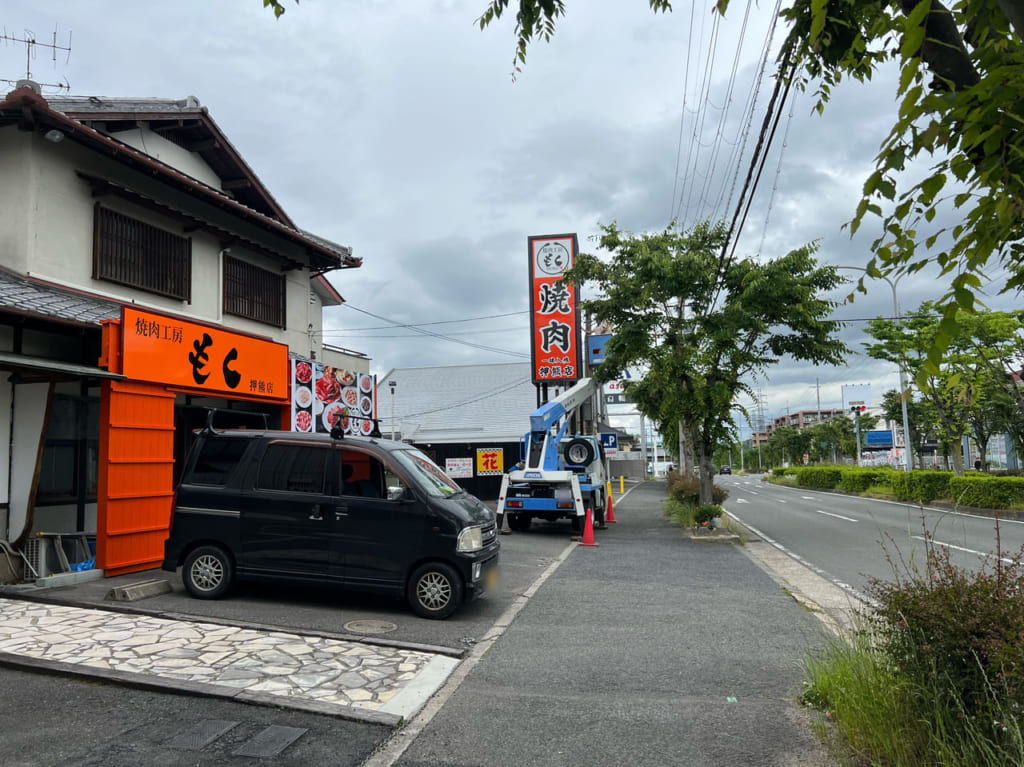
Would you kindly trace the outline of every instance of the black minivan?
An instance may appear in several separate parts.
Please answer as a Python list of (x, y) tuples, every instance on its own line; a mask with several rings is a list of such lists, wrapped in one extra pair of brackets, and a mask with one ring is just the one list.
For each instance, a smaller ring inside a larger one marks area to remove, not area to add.
[(422, 452), (405, 443), (381, 439), (260, 430), (216, 431), (206, 428), (190, 452), (175, 497), (169, 538), (165, 541), (164, 570), (182, 568), (183, 585), (194, 598), (210, 599), (222, 597), (236, 578), (338, 585), (343, 588), (405, 596), (414, 613), (426, 618), (442, 619), (495, 583), (499, 548), (493, 511), (461, 488)]

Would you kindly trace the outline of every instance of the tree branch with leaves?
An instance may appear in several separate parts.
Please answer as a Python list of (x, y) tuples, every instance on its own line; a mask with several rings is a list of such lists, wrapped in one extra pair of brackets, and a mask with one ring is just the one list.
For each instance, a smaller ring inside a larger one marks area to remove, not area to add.
[(581, 307), (598, 323), (613, 328), (598, 375), (603, 381), (618, 378), (623, 370), (637, 368), (648, 370), (644, 381), (626, 385), (647, 416), (663, 424), (685, 423), (693, 436), (700, 472), (701, 503), (712, 503), (713, 452), (720, 443), (730, 441), (738, 395), (751, 392), (745, 380), (766, 370), (785, 357), (822, 364), (843, 364), (846, 346), (834, 336), (839, 324), (827, 319), (836, 304), (821, 297), (844, 282), (833, 267), (820, 267), (814, 259), (815, 245), (803, 246), (779, 258), (762, 263), (749, 259), (735, 260), (720, 269), (719, 254), (728, 232), (724, 224), (701, 224), (686, 232), (672, 231), (635, 235), (621, 231), (613, 224), (602, 227), (598, 243), (608, 258), (581, 253), (566, 278), (597, 293), (598, 297), (582, 300)]

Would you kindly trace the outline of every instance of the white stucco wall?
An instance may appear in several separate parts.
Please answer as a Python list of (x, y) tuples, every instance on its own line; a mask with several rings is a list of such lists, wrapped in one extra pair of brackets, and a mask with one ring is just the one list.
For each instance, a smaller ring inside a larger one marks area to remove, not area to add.
[(116, 139), (133, 147), (164, 163), (173, 167), (204, 183), (217, 189), (221, 189), (221, 181), (199, 156), (187, 150), (146, 127), (141, 127), (136, 130), (117, 132)]
[(21, 272), (26, 270), (30, 226), (29, 211), (33, 209), (32, 205), (34, 186), (30, 183), (33, 178), (30, 165), (31, 156), (29, 150), (32, 140), (32, 134), (17, 130), (16, 126), (0, 127), (0, 228), (0, 263), (13, 270)]
[[(321, 322), (319, 301), (311, 305), (309, 271), (298, 268), (283, 272), (286, 280), (286, 329), (281, 329), (222, 313), (222, 244), (216, 234), (203, 231), (184, 232), (184, 223), (110, 194), (99, 199), (103, 206), (192, 240), (192, 302), (175, 300), (92, 278), (92, 261), (95, 200), (88, 185), (75, 171), (112, 179), (158, 199), (167, 194), (166, 188), (139, 174), (125, 172), (67, 140), (55, 145), (40, 139), (33, 144), (27, 172), (21, 174), (28, 180), (34, 179), (37, 192), (20, 214), (39, 223), (26, 247), (25, 273), (45, 280), (136, 303), (140, 307), (185, 316), (272, 339), (285, 344), (295, 353), (307, 357), (314, 349), (310, 325), (317, 330)], [(281, 274), (280, 262), (246, 250), (244, 245), (231, 244), (231, 254)], [(254, 237), (260, 234), (250, 227)]]
[(45, 383), (19, 384), (15, 389), (12, 412), (13, 434), (10, 466), (8, 535), (10, 540), (16, 540), (25, 530), (28, 516), (28, 502), (35, 476), (40, 443), (43, 438), (43, 428), (49, 400), (50, 384)]

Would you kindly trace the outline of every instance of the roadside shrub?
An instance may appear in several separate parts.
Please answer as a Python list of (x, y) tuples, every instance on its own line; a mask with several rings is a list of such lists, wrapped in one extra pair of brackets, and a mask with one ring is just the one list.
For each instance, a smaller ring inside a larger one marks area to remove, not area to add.
[(824, 711), (849, 749), (853, 763), (908, 767), (939, 765), (946, 767), (1020, 767), (1024, 762), (1024, 569), (1024, 549), (1007, 559), (1000, 550), (979, 570), (961, 569), (951, 563), (948, 549), (937, 546), (926, 532), (926, 554), (923, 562), (888, 556), (895, 578), (891, 581), (871, 580), (867, 591), (875, 606), (856, 620), (853, 633), (830, 639), (806, 660), (804, 703)]
[(879, 646), (902, 676), (917, 686), (933, 690), (942, 708), (987, 725), (992, 742), (1000, 743), (1007, 731), (1005, 717), (1008, 711), (1018, 718), (1024, 710), (1024, 566), (1024, 549), (1006, 562), (1001, 551), (986, 561), (979, 570), (968, 570), (952, 564), (949, 548), (936, 546), (926, 530), (926, 554), (923, 566), (902, 559), (894, 581), (871, 580), (866, 591), (877, 603), (872, 620), (875, 634), (881, 639)]
[(791, 471), (791, 467), (773, 467), (771, 472), (774, 477), (782, 477), (787, 473)]
[(952, 472), (934, 471), (915, 471), (908, 472), (893, 472), (889, 480), (897, 500), (927, 503), (939, 498), (950, 498), (949, 480), (953, 477)]
[(1024, 478), (1016, 477), (1000, 477), (972, 474), (961, 477), (952, 476), (949, 481), (949, 494), (954, 502), (965, 506), (984, 509), (1006, 509), (1016, 504), (1024, 504)]
[[(700, 504), (699, 491), (699, 479), (677, 475), (678, 479), (674, 479), (668, 486), (670, 498), (682, 503), (695, 507)], [(728, 491), (720, 486), (714, 485), (712, 493), (712, 500), (715, 505), (721, 505), (728, 496)]]
[(700, 505), (695, 508), (694, 513), (694, 518), (695, 526), (707, 526), (712, 525), (713, 521), (721, 517), (723, 512), (721, 506), (715, 505)]
[(841, 469), (836, 467), (822, 466), (811, 466), (809, 467), (802, 467), (797, 470), (797, 486), (824, 489), (833, 489), (838, 485), (841, 478)]
[(841, 469), (840, 481), (838, 485), (841, 490), (858, 493), (863, 492), (873, 485), (888, 485), (890, 476), (894, 471), (889, 468), (868, 468), (853, 467)]

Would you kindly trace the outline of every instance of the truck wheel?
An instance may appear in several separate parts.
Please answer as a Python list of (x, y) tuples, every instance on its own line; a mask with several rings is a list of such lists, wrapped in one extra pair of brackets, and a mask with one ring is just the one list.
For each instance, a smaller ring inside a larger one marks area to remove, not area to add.
[(224, 596), (230, 587), (233, 577), (233, 564), (228, 554), (220, 546), (206, 545), (195, 549), (186, 557), (182, 571), (183, 584), (191, 596), (201, 599), (216, 599)]
[(442, 562), (431, 562), (421, 566), (414, 571), (409, 581), (407, 589), (407, 599), (412, 609), (418, 616), (430, 619), (444, 619), (450, 616), (461, 604), (463, 596), (463, 587), (461, 577), (452, 567)]
[(524, 532), (528, 530), (532, 521), (532, 517), (526, 514), (510, 513), (507, 516), (508, 527), (512, 530), (518, 532)]
[(564, 451), (565, 463), (578, 466), (589, 466), (595, 459), (596, 455), (593, 444), (588, 440), (576, 438), (570, 441), (566, 446)]
[(596, 528), (605, 528), (605, 508), (602, 491), (595, 491), (592, 495), (592, 503), (593, 523)]

